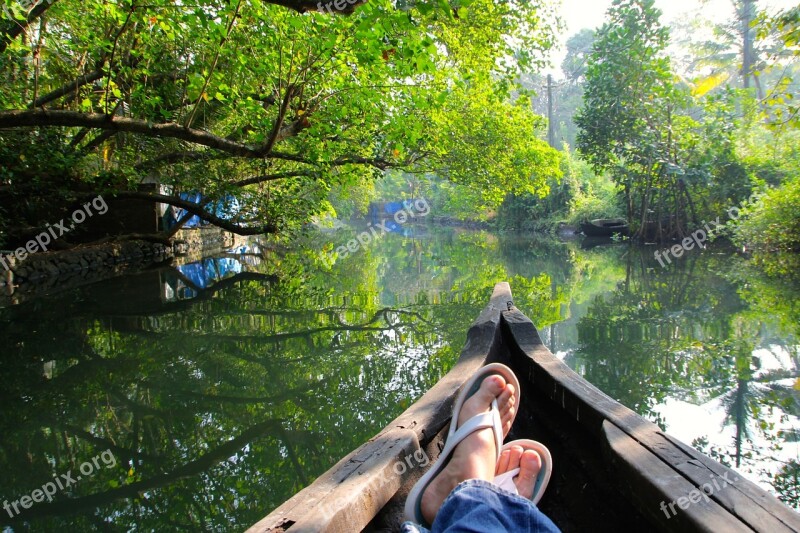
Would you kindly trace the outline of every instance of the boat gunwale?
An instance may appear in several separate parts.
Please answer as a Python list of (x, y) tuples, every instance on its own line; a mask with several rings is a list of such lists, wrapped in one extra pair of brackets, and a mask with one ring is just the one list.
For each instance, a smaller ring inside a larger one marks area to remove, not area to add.
[[(781, 502), (774, 496), (729, 468), (664, 432), (656, 425), (610, 397), (571, 369), (545, 346), (531, 321), (516, 308), (503, 313), (504, 338), (512, 344), (510, 363), (523, 383), (532, 383), (538, 392), (559, 406), (564, 414), (572, 418), (598, 439), (617, 485), (647, 519), (664, 531), (684, 530), (697, 531), (800, 531), (800, 515)], [(713, 477), (727, 479), (728, 474), (736, 480), (721, 490), (716, 490), (671, 516), (661, 508), (661, 502), (669, 504), (698, 491)]]

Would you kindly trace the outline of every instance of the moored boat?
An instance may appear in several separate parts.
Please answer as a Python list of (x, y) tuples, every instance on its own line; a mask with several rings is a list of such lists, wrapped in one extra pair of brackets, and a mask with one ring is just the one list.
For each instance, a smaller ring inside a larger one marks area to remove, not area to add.
[(539, 507), (564, 531), (762, 531), (767, 532), (800, 531), (800, 515), (739, 474), (674, 438), (588, 383), (550, 353), (530, 320), (514, 306), (508, 283), (497, 284), (490, 302), (468, 332), (466, 344), (456, 365), (423, 397), (378, 434), (248, 530), (254, 532), (339, 531), (397, 531), (407, 493), (429, 465), (438, 458), (458, 389), (484, 364), (498, 361), (511, 367), (521, 381), (521, 405), (508, 440), (527, 438), (546, 443), (553, 455), (554, 473)]
[(628, 235), (629, 229), (626, 219), (596, 219), (590, 221), (584, 222), (580, 224), (580, 230), (588, 237), (610, 237), (616, 234), (623, 235)]

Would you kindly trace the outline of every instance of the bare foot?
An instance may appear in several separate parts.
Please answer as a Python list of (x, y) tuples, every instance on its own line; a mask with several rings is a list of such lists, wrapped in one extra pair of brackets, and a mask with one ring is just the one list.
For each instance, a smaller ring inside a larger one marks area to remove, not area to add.
[[(449, 462), (429, 485), (421, 498), (421, 507), (422, 515), (428, 523), (432, 524), (444, 500), (458, 484), (468, 479), (479, 479), (490, 481), (494, 478), (496, 466), (496, 446), (493, 431), (490, 427), (468, 435), (455, 449)], [(493, 399), (497, 399), (504, 435), (510, 430), (515, 411), (516, 395), (513, 385), (507, 384), (504, 378), (498, 375), (492, 375), (483, 380), (478, 391), (463, 404), (458, 421), (459, 427), (474, 416), (489, 410)]]
[(512, 470), (519, 468), (520, 472), (513, 480), (519, 494), (524, 498), (531, 499), (533, 494), (536, 479), (542, 467), (542, 460), (539, 454), (533, 450), (526, 450), (521, 446), (515, 446), (503, 451), (497, 463), (495, 475), (499, 475)]

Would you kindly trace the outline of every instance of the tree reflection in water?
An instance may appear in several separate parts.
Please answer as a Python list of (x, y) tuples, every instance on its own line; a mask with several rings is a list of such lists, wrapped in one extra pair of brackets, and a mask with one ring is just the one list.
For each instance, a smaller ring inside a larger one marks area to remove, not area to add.
[[(749, 267), (744, 260), (732, 255), (693, 254), (666, 270), (650, 260), (651, 254), (631, 248), (625, 255), (625, 276), (611, 293), (597, 295), (577, 325), (579, 341), (567, 361), (611, 396), (667, 428), (676, 423), (686, 428), (687, 421), (671, 419), (669, 413), (688, 412), (665, 409), (664, 404), (674, 400), (720, 413), (717, 427), (694, 427), (693, 445), (721, 462), (733, 466), (776, 491), (783, 500), (797, 507), (797, 449), (799, 371), (797, 333), (797, 304), (800, 300), (796, 286), (783, 280), (771, 280)], [(774, 306), (776, 290), (782, 294), (782, 304)]]
[[(736, 427), (733, 447), (697, 440), (696, 444), (721, 460), (756, 466), (767, 453), (762, 442), (774, 447), (796, 440), (789, 428), (797, 418), (796, 302), (794, 293), (746, 270), (734, 256), (694, 255), (667, 271), (647, 262), (646, 255), (624, 245), (583, 250), (576, 244), (458, 230), (436, 230), (421, 235), (391, 235), (331, 265), (329, 253), (350, 235), (318, 236), (298, 250), (228, 256), (179, 270), (170, 268), (124, 277), (0, 310), (0, 332), (4, 341), (0, 425), (2, 433), (0, 499), (14, 500), (108, 448), (116, 455), (117, 466), (81, 480), (52, 504), (38, 503), (21, 516), (32, 529), (240, 529), (252, 524), (374, 434), (417, 399), (452, 366), (462, 346), (468, 326), (484, 306), (496, 281), (510, 280), (517, 304), (545, 333), (553, 332), (567, 361), (607, 393), (662, 424), (671, 422), (660, 408), (670, 397), (699, 405), (717, 400), (728, 413), (725, 423)], [(784, 496), (797, 493), (796, 463), (772, 482)], [(786, 368), (764, 363), (763, 350), (792, 354)]]

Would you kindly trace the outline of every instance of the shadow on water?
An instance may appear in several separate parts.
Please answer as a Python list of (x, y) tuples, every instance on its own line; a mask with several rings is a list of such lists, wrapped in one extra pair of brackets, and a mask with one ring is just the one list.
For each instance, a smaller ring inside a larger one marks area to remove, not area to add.
[[(763, 482), (762, 470), (770, 473), (773, 487), (787, 499), (799, 489), (789, 476), (797, 416), (797, 297), (790, 290), (749, 270), (746, 263), (730, 255), (694, 254), (669, 269), (660, 269), (650, 250), (608, 245), (583, 251), (578, 244), (452, 229), (416, 231), (410, 226), (404, 233), (388, 233), (344, 258), (330, 253), (358, 233), (359, 228), (315, 236), (300, 249), (280, 254), (242, 250), (182, 267), (169, 267), (107, 281), (0, 310), (2, 400), (0, 464), (5, 474), (0, 484), (0, 502), (10, 502), (2, 517), (15, 529), (241, 529), (256, 521), (370, 437), (413, 402), (453, 365), (470, 325), (498, 280), (510, 280), (517, 304), (539, 327), (555, 352), (604, 391), (671, 429), (718, 459), (737, 465)], [(12, 505), (61, 474), (74, 473), (104, 450), (114, 455), (113, 467), (102, 463), (47, 501)], [(679, 421), (687, 409), (701, 409), (720, 425), (691, 436)]]

